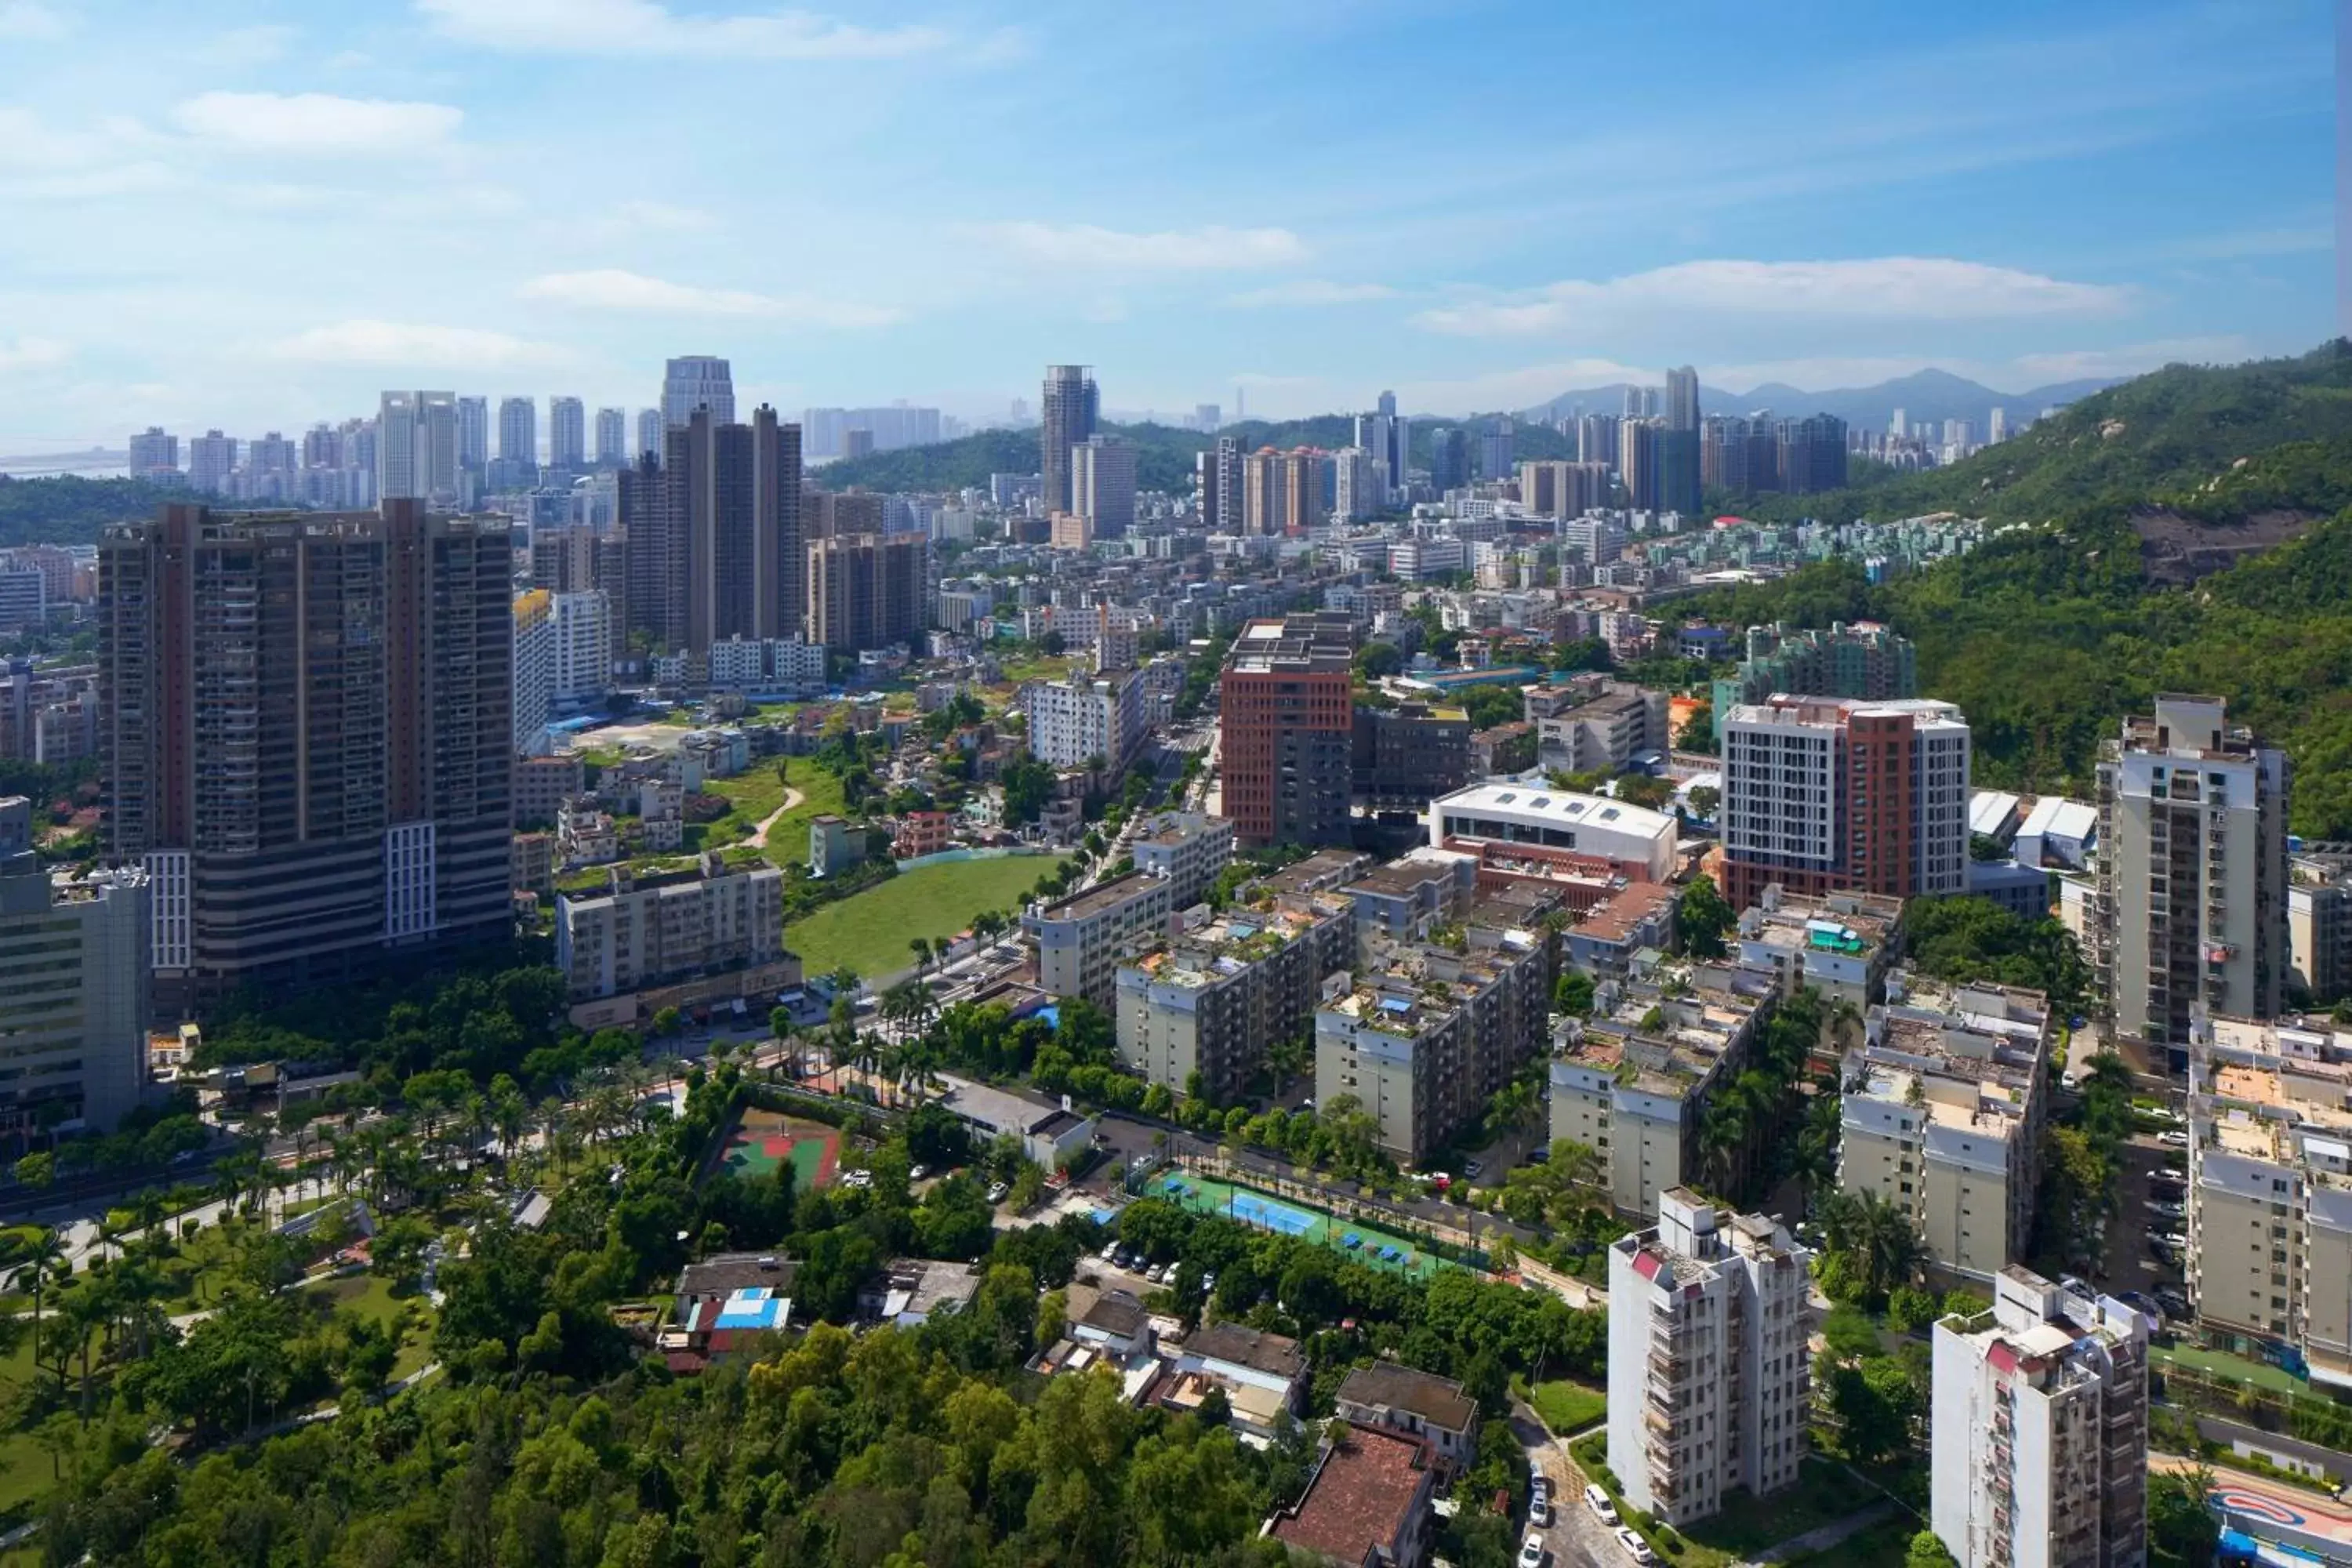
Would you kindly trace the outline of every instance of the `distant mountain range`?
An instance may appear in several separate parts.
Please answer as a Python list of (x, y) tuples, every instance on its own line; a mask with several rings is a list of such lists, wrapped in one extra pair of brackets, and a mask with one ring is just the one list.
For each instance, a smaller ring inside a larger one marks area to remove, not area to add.
[[(2095, 378), (2059, 383), (2012, 394), (2000, 392), (1948, 372), (1931, 368), (1867, 387), (1809, 391), (1772, 382), (1737, 394), (1701, 384), (1701, 410), (1709, 415), (1741, 415), (1763, 408), (1786, 418), (1827, 412), (1855, 426), (1882, 430), (1889, 426), (1893, 410), (1901, 407), (1915, 428), (1922, 422), (1966, 418), (1981, 439), (1993, 407), (2003, 407), (2014, 426), (2039, 416), (2046, 408), (2065, 405), (2116, 384), (2119, 378)], [(1549, 423), (1579, 408), (1587, 413), (1620, 413), (1627, 384), (1618, 383), (1564, 393), (1546, 403), (1520, 412), (1523, 418)]]

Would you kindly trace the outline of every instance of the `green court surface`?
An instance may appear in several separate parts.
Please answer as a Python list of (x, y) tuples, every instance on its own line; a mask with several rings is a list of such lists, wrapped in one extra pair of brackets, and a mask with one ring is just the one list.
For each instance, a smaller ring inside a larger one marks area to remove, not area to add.
[(1201, 1212), (1215, 1214), (1250, 1226), (1323, 1244), (1366, 1266), (1424, 1278), (1441, 1268), (1463, 1267), (1427, 1252), (1422, 1243), (1356, 1220), (1349, 1220), (1301, 1204), (1241, 1186), (1178, 1171), (1155, 1181), (1150, 1192)]
[(719, 1166), (748, 1179), (769, 1175), (788, 1159), (793, 1164), (795, 1187), (803, 1191), (831, 1184), (838, 1165), (840, 1135), (836, 1129), (816, 1122), (792, 1118), (757, 1107), (746, 1108), (729, 1132), (719, 1159)]

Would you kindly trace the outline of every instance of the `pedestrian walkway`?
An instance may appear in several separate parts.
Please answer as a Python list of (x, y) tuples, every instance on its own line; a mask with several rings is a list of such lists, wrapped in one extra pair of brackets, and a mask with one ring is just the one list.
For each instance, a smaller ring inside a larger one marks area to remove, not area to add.
[(1779, 1563), (1798, 1556), (1820, 1552), (1873, 1527), (1896, 1511), (1896, 1505), (1891, 1500), (1883, 1500), (1845, 1518), (1805, 1532), (1759, 1552), (1751, 1562), (1759, 1564)]

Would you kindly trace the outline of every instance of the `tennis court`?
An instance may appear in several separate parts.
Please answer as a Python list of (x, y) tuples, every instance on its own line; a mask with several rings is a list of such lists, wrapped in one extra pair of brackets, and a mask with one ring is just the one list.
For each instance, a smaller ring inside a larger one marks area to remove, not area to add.
[(730, 1130), (716, 1166), (750, 1180), (770, 1174), (789, 1160), (794, 1169), (794, 1186), (803, 1191), (832, 1184), (839, 1162), (840, 1132), (835, 1128), (757, 1107), (746, 1107)]
[(1425, 1252), (1421, 1243), (1377, 1227), (1209, 1178), (1175, 1171), (1153, 1184), (1152, 1193), (1198, 1211), (1215, 1214), (1259, 1228), (1328, 1246), (1368, 1267), (1424, 1277), (1442, 1267), (1461, 1267)]

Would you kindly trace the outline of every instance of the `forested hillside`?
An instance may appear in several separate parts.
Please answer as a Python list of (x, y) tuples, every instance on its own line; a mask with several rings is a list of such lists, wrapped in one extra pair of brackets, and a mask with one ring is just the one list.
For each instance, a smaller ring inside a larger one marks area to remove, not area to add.
[[(2296, 763), (2293, 826), (2308, 837), (2352, 836), (2352, 347), (2339, 341), (2301, 358), (2220, 370), (2176, 367), (2095, 395), (2053, 420), (1951, 469), (1784, 504), (1822, 516), (1897, 516), (1946, 507), (2015, 523), (1971, 554), (1878, 587), (1850, 567), (1817, 567), (1765, 588), (1712, 596), (1676, 607), (1686, 616), (1816, 624), (1864, 616), (1886, 620), (1918, 642), (1923, 690), (1962, 705), (1975, 731), (1979, 782), (2039, 788), (2085, 789), (2100, 741), (2159, 689), (2220, 692), (2238, 716), (2288, 749)], [(2182, 571), (2204, 559), (2220, 569)]]
[(200, 499), (183, 491), (132, 479), (100, 479), (72, 476), (21, 479), (0, 474), (0, 547), (37, 543), (91, 543), (107, 524), (150, 516), (158, 505), (167, 500)]
[[(934, 490), (986, 486), (992, 473), (1036, 474), (1039, 465), (1039, 435), (1034, 427), (1021, 430), (988, 430), (940, 444), (894, 450), (831, 463), (813, 471), (817, 481), (831, 490), (856, 487), (882, 490)], [(1221, 429), (1214, 437), (1161, 425), (1104, 425), (1103, 431), (1127, 438), (1138, 447), (1139, 489), (1182, 494), (1192, 489), (1194, 456), (1223, 436), (1237, 439), (1244, 450), (1304, 445), (1334, 450), (1352, 441), (1352, 420), (1347, 416), (1328, 415), (1286, 422), (1247, 421)], [(1519, 424), (1514, 429), (1514, 455), (1524, 459), (1573, 457), (1570, 443), (1548, 426)], [(1415, 420), (1411, 462), (1427, 466), (1431, 431), (1450, 426), (1473, 432), (1486, 416), (1458, 421)]]

